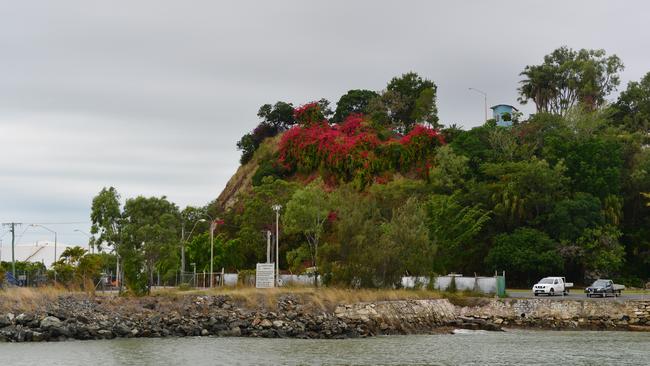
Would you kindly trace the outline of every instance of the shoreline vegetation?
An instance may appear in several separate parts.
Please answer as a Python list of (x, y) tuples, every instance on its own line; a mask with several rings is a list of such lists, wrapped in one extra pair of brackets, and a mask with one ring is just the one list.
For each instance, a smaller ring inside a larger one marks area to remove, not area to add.
[(15, 288), (0, 291), (0, 341), (11, 342), (81, 340), (144, 337), (225, 336), (279, 338), (316, 338), (339, 339), (383, 335), (449, 333), (456, 329), (500, 331), (505, 328), (650, 331), (650, 301), (632, 300), (621, 302), (604, 302), (579, 300), (521, 299), (495, 299), (468, 293), (447, 293), (423, 290), (364, 290), (299, 288), (260, 290), (245, 288), (183, 291), (163, 289), (143, 297), (123, 297), (98, 293), (94, 295), (54, 288), (33, 289)]

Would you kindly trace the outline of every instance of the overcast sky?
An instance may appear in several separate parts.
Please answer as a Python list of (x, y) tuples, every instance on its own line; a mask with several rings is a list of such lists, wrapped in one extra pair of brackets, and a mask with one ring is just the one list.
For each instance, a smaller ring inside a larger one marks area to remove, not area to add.
[[(180, 206), (202, 205), (216, 198), (238, 166), (237, 140), (257, 124), (256, 113), (261, 104), (283, 100), (299, 104), (324, 97), (335, 103), (346, 90), (357, 88), (381, 90), (391, 77), (413, 70), (438, 84), (438, 104), (441, 121), (471, 127), (483, 121), (483, 99), (467, 88), (474, 87), (488, 92), (488, 103), (516, 103), (519, 72), (528, 64), (539, 63), (544, 55), (563, 44), (576, 48), (603, 48), (620, 56), (625, 64), (621, 87), (650, 71), (650, 4), (646, 1), (330, 1), (70, 1), (0, 1), (0, 222), (44, 223), (59, 233), (59, 242), (84, 244), (88, 240), (73, 229), (89, 230), (89, 210), (92, 198), (103, 186), (115, 186), (123, 197), (165, 195)], [(48, 231), (22, 226), (18, 231), (21, 244), (53, 238)], [(4, 250), (11, 241), (5, 227), (0, 229)], [(521, 108), (526, 114), (534, 111), (531, 105)]]

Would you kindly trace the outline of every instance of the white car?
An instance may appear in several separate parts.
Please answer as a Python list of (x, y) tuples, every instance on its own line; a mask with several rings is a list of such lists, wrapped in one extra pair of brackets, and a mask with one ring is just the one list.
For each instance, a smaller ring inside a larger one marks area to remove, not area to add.
[(569, 288), (573, 287), (573, 283), (567, 283), (564, 277), (545, 277), (535, 284), (532, 289), (534, 296), (538, 296), (540, 294), (545, 294), (549, 296), (553, 296), (558, 294), (565, 295), (569, 294)]

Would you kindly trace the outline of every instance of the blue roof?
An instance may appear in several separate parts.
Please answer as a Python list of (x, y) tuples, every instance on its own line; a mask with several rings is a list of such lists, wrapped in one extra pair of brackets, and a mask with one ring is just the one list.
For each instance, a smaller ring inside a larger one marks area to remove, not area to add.
[(519, 110), (515, 107), (511, 105), (505, 104), (498, 104), (493, 106), (489, 108), (492, 109), (494, 109), (498, 107), (503, 106), (509, 107), (515, 110), (516, 111), (517, 111)]

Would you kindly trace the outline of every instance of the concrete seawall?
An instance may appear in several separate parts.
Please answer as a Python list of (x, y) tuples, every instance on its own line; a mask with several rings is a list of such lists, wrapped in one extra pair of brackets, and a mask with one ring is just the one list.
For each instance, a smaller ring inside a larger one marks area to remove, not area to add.
[(485, 304), (480, 306), (458, 308), (458, 316), (486, 320), (502, 326), (539, 328), (576, 329), (640, 330), (650, 330), (650, 301), (632, 300), (621, 302), (614, 301), (582, 300), (521, 299), (507, 299), (503, 300), (491, 300)]

